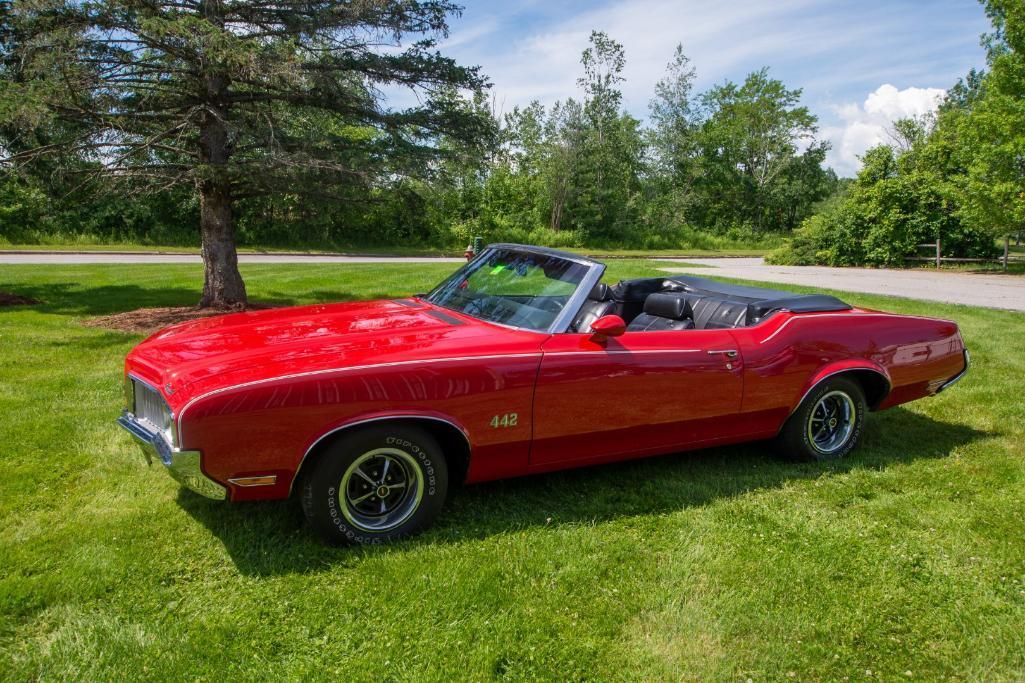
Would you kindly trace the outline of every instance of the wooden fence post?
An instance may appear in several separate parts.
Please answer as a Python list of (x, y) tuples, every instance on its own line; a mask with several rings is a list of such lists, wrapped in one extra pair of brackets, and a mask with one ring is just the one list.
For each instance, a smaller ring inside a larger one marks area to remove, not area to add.
[(1005, 272), (1008, 268), (1009, 250), (1009, 234), (1005, 236), (1005, 241), (1003, 259), (1003, 269)]
[(941, 241), (939, 237), (937, 237), (936, 242), (936, 263), (935, 261), (936, 268), (941, 268)]

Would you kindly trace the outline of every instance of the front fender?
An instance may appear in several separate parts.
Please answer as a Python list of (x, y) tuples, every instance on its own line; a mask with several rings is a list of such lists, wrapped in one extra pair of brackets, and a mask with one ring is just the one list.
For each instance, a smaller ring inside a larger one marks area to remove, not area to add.
[(292, 491), (298, 474), (302, 469), (310, 455), (327, 439), (338, 434), (343, 431), (367, 424), (392, 420), (402, 420), (423, 421), (443, 424), (459, 432), (466, 441), (467, 452), (473, 452), (469, 432), (461, 422), (452, 416), (435, 411), (413, 410), (391, 410), (389, 411), (376, 411), (353, 416), (348, 416), (330, 424), (308, 439), (301, 459), (294, 468), (292, 480), (289, 485), (289, 495)]

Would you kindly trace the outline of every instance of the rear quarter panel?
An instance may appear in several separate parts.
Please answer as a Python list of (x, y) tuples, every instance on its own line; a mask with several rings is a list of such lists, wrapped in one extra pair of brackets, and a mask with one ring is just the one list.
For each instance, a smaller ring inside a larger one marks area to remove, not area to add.
[(758, 326), (735, 330), (744, 356), (745, 381), (742, 411), (766, 436), (776, 433), (807, 392), (819, 381), (833, 373), (856, 369), (871, 370), (885, 376), (890, 385), (889, 394), (874, 408), (882, 409), (930, 395), (941, 381), (954, 376), (964, 368), (963, 343), (956, 324), (951, 321), (856, 309), (844, 312), (794, 314), (787, 312), (779, 313)]

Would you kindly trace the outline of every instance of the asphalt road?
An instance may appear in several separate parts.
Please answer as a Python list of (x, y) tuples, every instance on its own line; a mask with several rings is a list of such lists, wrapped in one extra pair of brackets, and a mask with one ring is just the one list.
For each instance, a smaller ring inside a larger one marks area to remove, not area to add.
[[(897, 296), (932, 301), (1025, 311), (1025, 277), (1018, 275), (964, 273), (923, 269), (904, 270), (860, 268), (838, 268), (807, 266), (778, 266), (765, 264), (762, 258), (688, 258), (664, 269), (668, 272), (691, 274), (697, 276), (723, 277), (808, 286), (867, 293)], [(687, 263), (699, 265), (688, 269)]]
[[(667, 272), (685, 272), (700, 276), (715, 276), (809, 286), (1021, 311), (1025, 311), (1025, 277), (1012, 275), (939, 272), (922, 269), (908, 270), (780, 266), (766, 265), (762, 258), (689, 258), (685, 259), (665, 259)], [(199, 254), (186, 254), (86, 252), (77, 253), (0, 251), (0, 264), (26, 264), (49, 265), (74, 264), (131, 264), (202, 263)], [(465, 259), (457, 257), (403, 257), (289, 254), (244, 254), (238, 255), (241, 263), (462, 263)], [(688, 264), (699, 265), (688, 269)]]

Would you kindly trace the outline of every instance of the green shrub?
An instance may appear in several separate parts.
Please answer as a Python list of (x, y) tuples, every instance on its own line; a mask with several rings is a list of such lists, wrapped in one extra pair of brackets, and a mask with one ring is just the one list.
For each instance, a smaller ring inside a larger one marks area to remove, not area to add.
[(47, 224), (47, 217), (50, 213), (50, 201), (45, 191), (36, 185), (10, 174), (1, 174), (0, 179), (0, 236), (5, 242), (18, 241), (41, 229), (45, 231), (53, 228)]
[(942, 179), (931, 173), (919, 171), (913, 167), (903, 168), (890, 147), (872, 149), (865, 157), (865, 165), (849, 195), (840, 202), (826, 206), (822, 212), (804, 221), (786, 245), (767, 255), (767, 262), (783, 265), (820, 265), (841, 266), (865, 265), (898, 267), (904, 265), (908, 259), (920, 253), (921, 245), (941, 239), (943, 256), (981, 258), (996, 256), (994, 241), (987, 233), (966, 223), (961, 219)]

